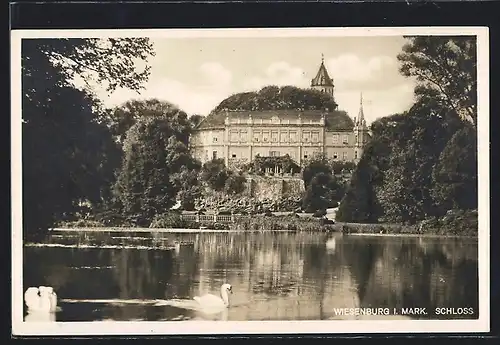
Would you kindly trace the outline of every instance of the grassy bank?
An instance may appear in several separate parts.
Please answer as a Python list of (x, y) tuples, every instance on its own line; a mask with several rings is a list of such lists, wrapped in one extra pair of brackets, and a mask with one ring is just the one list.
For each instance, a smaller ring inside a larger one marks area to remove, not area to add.
[(448, 236), (470, 236), (474, 237), (478, 235), (478, 215), (477, 211), (473, 210), (464, 211), (460, 210), (452, 211), (442, 217), (435, 217), (427, 219), (413, 225), (387, 224), (368, 224), (342, 223), (336, 224), (341, 227), (341, 231), (345, 234), (378, 234), (425, 235)]
[[(402, 235), (425, 235), (448, 236), (477, 236), (478, 230), (477, 212), (473, 211), (463, 212), (459, 211), (440, 218), (434, 218), (426, 220), (414, 225), (386, 224), (369, 224), (347, 223), (326, 224), (324, 219), (312, 217), (300, 217), (296, 215), (279, 215), (235, 216), (235, 223), (199, 222), (185, 220), (177, 213), (169, 213), (156, 216), (150, 224), (150, 229), (197, 229), (204, 228), (212, 230), (264, 231), (269, 230), (307, 231), (330, 232), (341, 232), (345, 234), (374, 234), (381, 235), (385, 234)], [(64, 228), (122, 228), (126, 231), (136, 227), (127, 222), (120, 224), (106, 224), (93, 220), (79, 220), (74, 222), (68, 222), (57, 225)]]
[[(319, 218), (309, 217), (300, 217), (292, 215), (282, 215), (278, 216), (268, 215), (242, 216), (235, 216), (235, 223), (207, 222), (199, 222), (182, 219), (180, 215), (176, 213), (166, 213), (168, 214), (157, 215), (150, 224), (149, 228), (154, 229), (194, 229), (205, 228), (215, 230), (261, 230), (265, 230), (318, 231), (335, 231), (338, 227), (332, 224), (325, 224), (325, 220)], [(107, 224), (99, 221), (82, 219), (71, 222), (64, 222), (57, 225), (57, 227), (64, 228), (107, 228), (105, 227), (129, 229), (135, 227), (127, 222), (121, 223)]]

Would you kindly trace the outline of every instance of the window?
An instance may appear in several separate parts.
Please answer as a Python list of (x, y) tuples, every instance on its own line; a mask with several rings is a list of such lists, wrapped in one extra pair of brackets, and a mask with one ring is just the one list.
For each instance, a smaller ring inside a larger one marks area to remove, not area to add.
[(310, 139), (310, 132), (303, 132), (303, 140), (304, 142), (308, 142)]
[(260, 132), (254, 132), (253, 135), (253, 139), (255, 142), (259, 142)]
[(247, 141), (247, 131), (245, 130), (243, 131), (241, 131), (240, 134), (240, 141), (245, 142)]
[(288, 140), (288, 133), (286, 132), (281, 132), (280, 135), (280, 141), (283, 142), (287, 142)]
[(338, 154), (339, 153), (335, 152), (333, 154), (333, 159), (338, 159)]
[(265, 142), (269, 141), (269, 132), (263, 132), (263, 141)]
[(230, 141), (233, 142), (237, 142), (238, 140), (238, 132), (234, 130), (230, 132)]
[(308, 155), (304, 155), (304, 159), (307, 159), (308, 157)]
[(274, 130), (271, 134), (271, 138), (272, 142), (277, 142), (278, 140), (278, 132), (274, 132)]
[(232, 154), (232, 158), (236, 158), (236, 154)]
[(214, 159), (217, 159), (217, 151), (213, 151), (212, 158), (212, 159), (216, 160)]
[(343, 152), (343, 158), (342, 156), (343, 160), (347, 160), (348, 156), (347, 152)]
[(354, 151), (354, 158), (357, 159), (358, 157), (358, 152), (356, 151)]
[(333, 142), (334, 144), (338, 144), (339, 140), (339, 136), (338, 134), (334, 134), (333, 137)]
[(208, 160), (209, 152), (207, 149), (205, 152), (205, 160)]
[(290, 142), (296, 142), (296, 132), (290, 132)]
[(270, 151), (269, 153), (270, 157), (278, 157), (280, 156), (280, 152), (276, 151)]
[(312, 141), (316, 143), (317, 142), (319, 141), (319, 132), (313, 132), (312, 135)]
[(217, 142), (218, 141), (217, 137), (213, 137), (213, 142)]
[(347, 135), (343, 135), (343, 139), (342, 140), (343, 144), (348, 144), (348, 136)]

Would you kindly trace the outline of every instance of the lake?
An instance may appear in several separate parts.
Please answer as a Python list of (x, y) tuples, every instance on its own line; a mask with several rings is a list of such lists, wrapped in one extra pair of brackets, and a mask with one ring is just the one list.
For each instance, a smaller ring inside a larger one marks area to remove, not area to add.
[[(300, 232), (232, 232), (210, 233), (87, 233), (76, 231), (72, 233), (54, 233), (44, 245), (24, 246), (24, 287), (44, 285), (53, 286), (58, 295), (60, 309), (51, 320), (61, 321), (92, 321), (229, 320), (233, 321), (256, 320), (313, 320), (373, 318), (377, 319), (394, 318), (431, 319), (478, 318), (478, 258), (477, 239), (385, 236), (362, 236)], [(194, 296), (210, 293), (217, 294), (223, 282), (232, 284), (231, 306), (219, 313), (210, 313), (186, 307)], [(402, 308), (426, 308), (427, 314), (401, 316)], [(363, 313), (379, 313), (375, 316), (360, 315), (341, 308), (365, 308)], [(435, 314), (435, 308), (445, 308), (454, 314)]]

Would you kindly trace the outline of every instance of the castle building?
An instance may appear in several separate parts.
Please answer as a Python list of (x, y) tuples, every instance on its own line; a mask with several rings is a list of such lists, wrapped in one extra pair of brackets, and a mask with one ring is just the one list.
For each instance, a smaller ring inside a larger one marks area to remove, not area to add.
[[(300, 165), (317, 154), (322, 154), (333, 160), (357, 162), (361, 156), (364, 147), (370, 137), (369, 131), (364, 117), (362, 96), (358, 117), (353, 119), (344, 111), (335, 109), (315, 110), (289, 109), (283, 110), (249, 111), (232, 111), (226, 110), (208, 115), (196, 128), (190, 139), (190, 148), (194, 157), (203, 163), (216, 158), (223, 158), (228, 166), (235, 166), (248, 163), (258, 155), (262, 157), (288, 155)], [(334, 98), (334, 83), (330, 77), (323, 60), (315, 77), (311, 81), (311, 88), (325, 93)]]

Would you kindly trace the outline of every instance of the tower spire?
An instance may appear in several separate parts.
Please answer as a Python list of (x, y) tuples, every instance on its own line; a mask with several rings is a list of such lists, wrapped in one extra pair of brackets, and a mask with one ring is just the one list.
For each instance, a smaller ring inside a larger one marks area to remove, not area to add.
[(363, 96), (361, 91), (360, 96), (360, 106), (358, 120), (359, 118), (359, 122), (361, 125), (364, 121), (364, 117), (363, 104)]
[(322, 52), (321, 57), (321, 61), (323, 65), (324, 62), (324, 55)]

